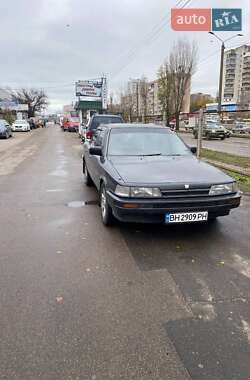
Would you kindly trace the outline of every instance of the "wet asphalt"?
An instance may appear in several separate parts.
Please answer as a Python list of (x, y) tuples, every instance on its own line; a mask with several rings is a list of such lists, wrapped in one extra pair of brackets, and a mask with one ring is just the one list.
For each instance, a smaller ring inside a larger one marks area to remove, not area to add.
[(63, 133), (58, 126), (34, 131), (31, 135), (0, 154), (0, 379), (45, 380), (119, 380), (182, 380), (187, 379), (208, 380), (245, 380), (250, 378), (250, 196), (244, 197), (240, 208), (214, 223), (182, 226), (136, 225), (120, 224), (108, 229), (101, 224), (96, 189), (85, 187), (81, 172), (81, 145), (75, 133)]

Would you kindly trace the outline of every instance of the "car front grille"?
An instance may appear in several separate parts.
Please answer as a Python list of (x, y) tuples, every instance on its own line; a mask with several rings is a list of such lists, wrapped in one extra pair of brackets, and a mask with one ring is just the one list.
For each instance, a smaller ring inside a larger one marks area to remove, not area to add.
[(201, 197), (208, 196), (209, 194), (210, 187), (205, 187), (207, 188), (202, 188), (176, 189), (161, 189), (161, 191), (163, 198), (169, 198), (167, 199), (174, 198), (184, 198)]

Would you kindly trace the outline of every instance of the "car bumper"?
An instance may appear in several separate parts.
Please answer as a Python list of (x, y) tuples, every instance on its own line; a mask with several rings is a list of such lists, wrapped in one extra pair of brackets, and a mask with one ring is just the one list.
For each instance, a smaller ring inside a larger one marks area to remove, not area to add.
[(108, 200), (114, 215), (118, 220), (126, 222), (151, 223), (164, 223), (165, 219), (165, 214), (169, 212), (172, 213), (208, 211), (208, 218), (211, 218), (228, 215), (232, 208), (237, 208), (240, 204), (241, 197), (240, 193), (217, 197), (204, 197), (197, 199), (173, 199), (169, 200), (165, 199), (138, 199), (138, 200), (129, 198), (127, 199), (118, 197), (111, 192), (107, 192)]

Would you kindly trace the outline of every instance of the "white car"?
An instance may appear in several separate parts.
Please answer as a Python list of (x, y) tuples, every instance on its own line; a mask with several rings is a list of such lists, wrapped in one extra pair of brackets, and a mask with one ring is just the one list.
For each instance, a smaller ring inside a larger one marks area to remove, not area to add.
[(16, 120), (12, 125), (12, 131), (21, 131), (23, 132), (28, 131), (26, 132), (30, 131), (30, 124), (25, 120)]

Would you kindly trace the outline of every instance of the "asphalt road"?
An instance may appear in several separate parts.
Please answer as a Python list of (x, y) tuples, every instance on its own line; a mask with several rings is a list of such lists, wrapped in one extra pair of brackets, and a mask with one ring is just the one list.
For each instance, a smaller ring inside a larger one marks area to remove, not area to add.
[[(209, 140), (203, 139), (202, 142), (202, 147), (217, 151), (219, 151), (232, 154), (236, 154), (236, 155), (249, 157), (250, 155), (250, 138), (243, 138), (229, 137), (231, 138), (227, 138), (223, 141), (218, 139)], [(193, 136), (191, 133), (182, 133), (181, 131), (180, 135), (187, 144), (191, 146), (195, 146), (197, 145), (197, 141)]]
[[(111, 228), (105, 228), (101, 223), (96, 191), (85, 187), (81, 174), (81, 148), (77, 134), (63, 133), (58, 126), (35, 131), (10, 149), (6, 144), (0, 157), (0, 330), (0, 379), (15, 380), (111, 380), (189, 380), (245, 380), (250, 378), (250, 256), (249, 243), (250, 197), (245, 197), (240, 208), (213, 224), (168, 227), (118, 224)], [(0, 139), (0, 145), (10, 143)]]

